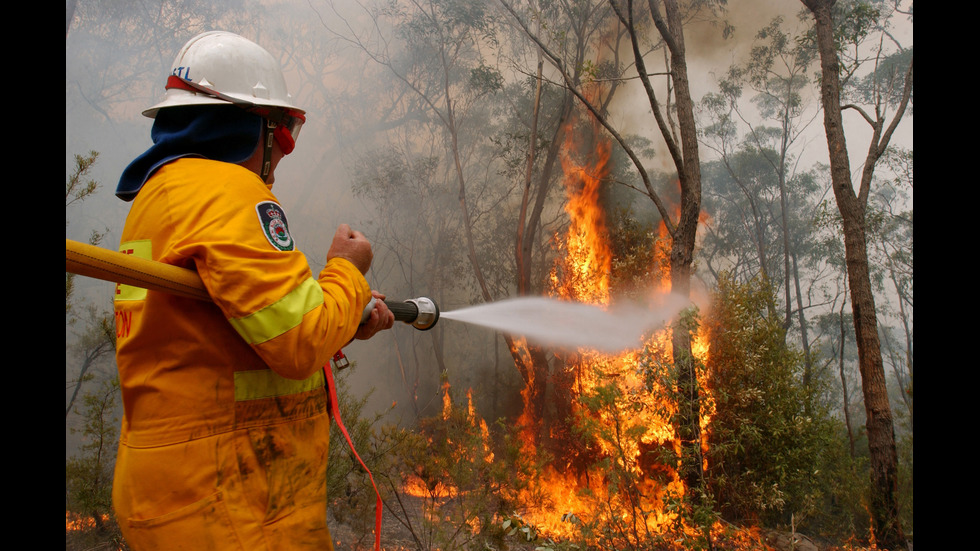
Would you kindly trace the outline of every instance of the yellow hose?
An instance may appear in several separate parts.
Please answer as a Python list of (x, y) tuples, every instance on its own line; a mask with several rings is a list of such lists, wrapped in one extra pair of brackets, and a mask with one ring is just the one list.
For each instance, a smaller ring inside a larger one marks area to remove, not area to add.
[(115, 282), (157, 291), (161, 291), (188, 298), (207, 300), (211, 299), (200, 278), (195, 271), (117, 252), (88, 244), (66, 239), (66, 272), (107, 281)]

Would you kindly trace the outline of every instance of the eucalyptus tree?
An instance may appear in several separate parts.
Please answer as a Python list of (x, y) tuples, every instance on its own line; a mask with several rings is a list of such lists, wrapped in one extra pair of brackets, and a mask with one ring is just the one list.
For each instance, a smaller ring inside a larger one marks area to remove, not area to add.
[[(455, 277), (456, 296), (469, 292), (465, 282), (474, 281), (474, 290), (467, 300), (490, 302), (514, 294), (539, 294), (546, 284), (548, 243), (556, 228), (554, 199), (563, 137), (574, 112), (574, 98), (566, 89), (549, 84), (542, 65), (525, 73), (522, 57), (534, 50), (503, 37), (494, 13), (486, 4), (452, 0), (384, 3), (374, 7), (362, 3), (364, 18), (371, 23), (372, 34), (366, 34), (353, 23), (332, 31), (385, 70), (397, 90), (402, 91), (400, 112), (413, 112), (417, 118), (384, 132), (391, 137), (407, 130), (414, 133), (416, 143), (430, 143), (427, 136), (440, 136), (444, 151), (437, 153), (434, 147), (421, 154), (439, 158), (435, 181), (448, 186), (450, 175), (455, 183), (456, 211), (449, 217), (462, 237), (458, 242), (470, 268), (470, 277)], [(550, 367), (548, 354), (538, 347), (519, 347), (510, 335), (503, 338), (531, 397), (526, 401), (534, 425), (539, 427), (548, 401), (544, 397)], [(558, 27), (571, 29), (562, 41), (583, 63), (590, 44), (598, 40), (599, 24), (588, 14), (560, 14), (561, 23), (548, 19)], [(413, 154), (407, 140), (399, 141), (398, 154), (410, 164)], [(513, 62), (498, 61), (505, 47), (517, 45), (506, 53)]]
[[(876, 308), (869, 264), (867, 229), (868, 202), (875, 171), (911, 101), (913, 68), (910, 50), (893, 41), (885, 26), (895, 9), (882, 2), (848, 2), (839, 4), (834, 0), (801, 0), (813, 16), (815, 37), (821, 64), (821, 99), (830, 160), (832, 185), (843, 228), (848, 278), (866, 414), (871, 470), (870, 508), (876, 542), (883, 549), (905, 548), (906, 540), (899, 517), (897, 495), (898, 470), (894, 426), (884, 373)], [(871, 127), (872, 135), (856, 187), (852, 179), (843, 115), (851, 109)], [(865, 61), (875, 65), (865, 78), (855, 78)], [(862, 59), (863, 46), (871, 48), (871, 56)], [(845, 97), (855, 101), (845, 104)]]
[[(804, 352), (804, 384), (809, 382), (813, 366), (806, 309), (812, 308), (809, 288), (820, 274), (819, 269), (809, 275), (802, 272), (801, 261), (815, 268), (821, 261), (812, 257), (815, 241), (813, 212), (820, 197), (813, 172), (798, 172), (797, 164), (805, 149), (801, 138), (819, 112), (806, 102), (815, 51), (788, 31), (782, 18), (777, 16), (756, 33), (747, 62), (731, 66), (719, 83), (719, 91), (705, 96), (701, 103), (708, 118), (702, 142), (719, 156), (718, 164), (736, 186), (706, 188), (706, 203), (714, 203), (712, 228), (708, 230), (705, 248), (710, 257), (735, 254), (733, 243), (735, 227), (726, 228), (724, 218), (731, 214), (716, 209), (743, 204), (747, 212), (734, 221), (744, 220), (742, 234), (753, 238), (751, 242), (758, 259), (753, 265), (762, 279), (783, 289), (783, 328), (788, 329), (796, 323)], [(754, 113), (742, 98), (748, 92)], [(770, 315), (775, 315), (776, 303), (769, 304)]]
[(105, 122), (114, 122), (121, 115), (132, 115), (131, 105), (134, 101), (141, 109), (158, 101), (163, 89), (163, 77), (169, 70), (174, 55), (186, 40), (198, 33), (219, 28), (235, 31), (241, 31), (250, 14), (229, 2), (215, 2), (207, 0), (192, 0), (184, 2), (160, 2), (148, 1), (120, 2), (97, 0), (68, 5), (71, 12), (70, 26), (66, 26), (68, 38), (66, 72), (67, 99), (69, 109), (75, 104), (88, 106), (102, 116)]
[[(670, 282), (672, 292), (682, 296), (690, 295), (694, 250), (701, 208), (701, 166), (694, 107), (687, 70), (687, 54), (684, 34), (685, 18), (700, 9), (716, 7), (714, 2), (690, 2), (683, 5), (676, 0), (653, 1), (636, 5), (632, 1), (610, 0), (603, 4), (612, 10), (613, 25), (610, 32), (624, 33), (632, 56), (631, 62), (616, 67), (615, 82), (629, 76), (638, 79), (657, 128), (677, 174), (679, 185), (679, 204), (675, 213), (664, 197), (664, 192), (656, 187), (646, 162), (633, 147), (605, 108), (607, 104), (588, 95), (586, 83), (576, 78), (577, 61), (554, 44), (547, 33), (537, 33), (530, 23), (538, 14), (519, 7), (508, 0), (499, 0), (512, 19), (542, 52), (564, 85), (628, 156), (642, 182), (642, 191), (654, 204), (670, 236)], [(702, 479), (699, 417), (701, 408), (691, 344), (690, 328), (676, 327), (672, 333), (672, 355), (678, 368), (678, 410), (675, 427), (682, 444), (682, 477), (694, 496), (699, 495)], [(654, 52), (663, 54), (663, 72), (653, 73), (646, 68)], [(665, 92), (661, 94), (654, 85), (655, 78), (663, 79)], [(577, 10), (585, 9), (575, 4), (567, 4)]]
[(897, 387), (893, 397), (896, 405), (904, 409), (908, 416), (908, 426), (912, 427), (913, 405), (913, 284), (913, 212), (910, 194), (912, 189), (912, 151), (902, 148), (891, 148), (883, 155), (881, 175), (869, 199), (867, 220), (869, 241), (869, 255), (872, 272), (872, 283), (880, 300), (877, 304), (885, 367), (889, 367)]
[[(372, 205), (375, 212), (368, 227), (375, 245), (375, 262), (372, 266), (372, 275), (389, 296), (426, 296), (441, 304), (458, 290), (457, 283), (464, 278), (469, 268), (462, 252), (466, 249), (459, 231), (459, 212), (455, 207), (456, 195), (447, 184), (441, 160), (443, 143), (428, 136), (428, 154), (419, 148), (425, 144), (416, 135), (410, 144), (391, 143), (362, 153), (353, 168), (353, 192), (356, 197)], [(440, 373), (447, 373), (445, 344), (446, 326), (438, 324), (426, 333), (426, 341), (431, 337), (432, 346), (420, 349), (414, 345), (422, 337), (415, 331), (393, 332), (391, 337), (395, 350), (393, 371), (399, 374), (417, 419), (425, 415), (426, 398), (439, 392), (439, 381), (423, 366), (434, 361)]]

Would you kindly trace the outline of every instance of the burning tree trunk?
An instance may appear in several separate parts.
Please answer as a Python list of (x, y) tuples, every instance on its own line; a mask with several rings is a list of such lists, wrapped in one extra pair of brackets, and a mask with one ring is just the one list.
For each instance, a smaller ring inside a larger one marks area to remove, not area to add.
[[(667, 225), (672, 241), (670, 259), (672, 292), (685, 297), (690, 296), (694, 246), (701, 207), (701, 174), (697, 130), (687, 71), (685, 43), (680, 9), (676, 0), (663, 0), (666, 19), (660, 14), (660, 2), (650, 0), (649, 4), (651, 16), (670, 53), (670, 74), (674, 89), (677, 120), (680, 131), (680, 144), (676, 143), (671, 132), (658, 115), (657, 121), (677, 170), (680, 186), (680, 213), (676, 226)], [(673, 357), (679, 373), (678, 387), (681, 391), (678, 397), (679, 419), (677, 430), (682, 443), (682, 477), (696, 500), (702, 485), (701, 445), (699, 420), (700, 410), (699, 392), (692, 351), (690, 328), (676, 327), (672, 336)], [(639, 39), (630, 13), (626, 23), (632, 40), (638, 72), (643, 82), (654, 113), (659, 113), (660, 109), (640, 54)], [(670, 219), (664, 215), (664, 222)]]
[[(653, 89), (643, 56), (646, 39), (642, 22), (635, 22), (632, 1), (623, 6), (616, 0), (609, 0), (608, 4), (622, 24), (617, 30), (625, 33), (631, 41), (637, 75), (643, 84), (661, 135), (677, 170), (680, 187), (680, 213), (672, 212), (662, 199), (643, 163), (630, 144), (609, 120), (603, 103), (590, 96), (588, 88), (577, 77), (576, 69), (581, 61), (563, 58), (558, 48), (551, 48), (544, 38), (533, 31), (508, 0), (499, 0), (502, 6), (559, 72), (567, 88), (616, 142), (631, 160), (644, 184), (645, 192), (658, 210), (671, 242), (670, 261), (672, 291), (677, 295), (690, 296), (693, 254), (701, 204), (701, 175), (694, 107), (688, 81), (681, 9), (676, 0), (650, 1), (648, 18), (652, 18), (668, 49), (669, 59), (666, 73), (670, 81), (667, 105), (662, 105)], [(677, 435), (681, 438), (682, 470), (688, 496), (700, 496), (702, 487), (699, 390), (694, 368), (691, 336), (683, 327), (677, 327), (672, 340), (672, 355), (680, 373), (676, 386), (685, 390), (677, 394), (679, 414), (675, 419)]]
[(876, 109), (877, 120), (872, 121), (874, 135), (862, 173), (859, 194), (854, 193), (842, 119), (840, 69), (834, 34), (835, 30), (832, 12), (834, 0), (802, 0), (814, 16), (817, 41), (821, 63), (821, 95), (831, 168), (832, 185), (843, 224), (845, 255), (866, 413), (866, 421), (871, 467), (871, 511), (875, 540), (881, 549), (905, 548), (905, 538), (899, 518), (897, 495), (897, 457), (893, 421), (887, 392), (877, 324), (875, 301), (872, 290), (868, 260), (865, 221), (868, 194), (876, 162), (883, 153), (895, 128), (903, 115), (911, 93), (912, 65), (908, 66), (902, 99), (890, 125), (883, 131), (883, 116), (880, 109)]
[[(549, 145), (541, 172), (535, 180), (534, 169), (539, 128), (538, 124), (541, 95), (543, 62), (539, 59), (536, 76), (537, 88), (535, 92), (531, 131), (529, 137), (526, 176), (516, 237), (515, 252), (517, 287), (518, 294), (522, 296), (536, 294), (541, 289), (535, 289), (532, 269), (535, 245), (547, 196), (552, 183), (554, 170), (560, 152), (562, 141), (561, 137), (573, 110), (573, 97), (568, 94), (562, 102), (557, 123)], [(517, 344), (511, 336), (505, 336), (506, 343), (525, 383), (525, 388), (522, 394), (524, 405), (521, 422), (523, 427), (523, 440), (536, 447), (538, 438), (537, 429), (544, 429), (545, 405), (550, 401), (546, 398), (547, 382), (551, 372), (548, 352), (539, 346)], [(556, 402), (558, 409), (564, 409), (560, 397)], [(532, 186), (536, 187), (532, 194)]]
[[(553, 130), (547, 138), (548, 147), (541, 167), (536, 171), (537, 145), (544, 115), (541, 111), (542, 89), (546, 81), (543, 73), (545, 57), (553, 61), (553, 56), (540, 42), (536, 42), (535, 48), (538, 61), (536, 68), (532, 118), (530, 128), (524, 185), (515, 243), (516, 287), (519, 296), (533, 295), (542, 293), (541, 282), (534, 270), (535, 247), (538, 243), (541, 220), (557, 166), (574, 124), (576, 98), (573, 93), (566, 93), (555, 109), (556, 117), (550, 124)], [(525, 384), (522, 394), (524, 406), (520, 422), (524, 428), (523, 439), (530, 448), (536, 448), (541, 435), (552, 434), (555, 430), (562, 432), (564, 427), (551, 427), (552, 418), (562, 423), (565, 414), (570, 410), (570, 396), (564, 374), (553, 364), (558, 361), (548, 350), (504, 336), (508, 347)], [(569, 15), (567, 22), (569, 36), (575, 37), (569, 49), (573, 57), (574, 74), (567, 76), (573, 90), (581, 84), (580, 72), (589, 53), (588, 44), (596, 30), (588, 12)], [(542, 28), (542, 18), (535, 18), (535, 32), (525, 26), (524, 31), (533, 38)], [(531, 9), (536, 13), (542, 8), (534, 4)], [(514, 13), (511, 7), (503, 0), (504, 7)], [(612, 91), (606, 90), (606, 97), (611, 99)]]

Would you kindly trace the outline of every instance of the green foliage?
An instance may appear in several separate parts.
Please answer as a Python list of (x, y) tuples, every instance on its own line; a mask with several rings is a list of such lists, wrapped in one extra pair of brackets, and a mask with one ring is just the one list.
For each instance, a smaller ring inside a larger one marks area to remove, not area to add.
[(882, 9), (873, 2), (858, 0), (860, 1), (839, 2), (835, 8), (834, 20), (838, 23), (834, 35), (835, 43), (839, 51), (861, 43), (869, 34), (879, 27), (882, 14)]
[(610, 245), (613, 258), (610, 276), (610, 286), (616, 290), (617, 296), (643, 301), (664, 273), (669, 273), (669, 242), (667, 238), (658, 236), (653, 227), (637, 220), (628, 209), (617, 209), (610, 220)]
[[(885, 12), (882, 0), (843, 0), (835, 3), (832, 9), (832, 16), (835, 23), (834, 34), (834, 40), (835, 48), (841, 61), (846, 63), (851, 51), (858, 46), (874, 31), (881, 28), (882, 17)], [(816, 32), (815, 27), (811, 26), (804, 35), (798, 39), (799, 46), (809, 50), (816, 51)], [(807, 21), (811, 16), (805, 12), (800, 17)]]
[[(911, 25), (911, 10), (904, 15), (897, 4), (880, 0), (842, 0), (835, 3), (832, 9), (834, 43), (840, 65), (842, 103), (861, 103), (876, 104), (880, 110), (882, 104), (894, 105), (899, 102), (905, 82), (906, 72), (912, 60), (913, 48), (903, 46), (892, 32), (893, 18), (907, 16)], [(816, 50), (816, 30), (812, 26), (799, 40), (800, 46), (808, 50)]]
[(499, 91), (503, 89), (504, 83), (504, 78), (498, 70), (481, 63), (478, 67), (470, 69), (470, 80), (469, 85), (478, 95), (482, 95)]
[(783, 17), (774, 17), (770, 24), (758, 32), (751, 51), (751, 57), (745, 68), (745, 79), (758, 95), (752, 99), (760, 108), (761, 114), (767, 119), (794, 118), (799, 116), (804, 106), (801, 92), (808, 84), (806, 76), (809, 68), (816, 58), (816, 50), (804, 46), (799, 40), (783, 31)]
[[(557, 541), (551, 538), (541, 536), (536, 527), (526, 522), (520, 515), (516, 514), (504, 516), (500, 526), (507, 538), (515, 539), (522, 543), (534, 543), (534, 551), (572, 551), (586, 548), (588, 546), (565, 541)], [(562, 521), (580, 526), (581, 522), (573, 513), (567, 513), (562, 516)]]
[[(894, 106), (899, 104), (901, 100), (906, 77), (906, 73), (913, 59), (913, 47), (905, 49), (884, 57), (877, 61), (872, 71), (866, 75), (853, 79), (853, 88), (849, 92), (848, 97), (870, 104), (880, 101), (884, 105)], [(914, 94), (909, 97), (908, 115), (912, 114)]]
[(505, 517), (501, 525), (501, 529), (505, 532), (507, 537), (517, 537), (526, 542), (532, 542), (538, 539), (538, 532), (533, 526), (524, 521), (520, 515), (516, 514), (512, 516)]
[(66, 509), (69, 517), (77, 520), (79, 526), (66, 532), (66, 549), (94, 548), (95, 544), (110, 545), (112, 549), (119, 549), (123, 538), (113, 515), (111, 494), (117, 437), (118, 418), (115, 411), (120, 390), (118, 378), (104, 381), (98, 389), (85, 395), (82, 402), (82, 410), (77, 412), (84, 420), (82, 427), (71, 432), (80, 432), (84, 440), (77, 453), (66, 461)]
[(819, 530), (838, 529), (841, 516), (854, 523), (859, 496), (848, 493), (860, 485), (855, 476), (858, 471), (848, 457), (840, 424), (832, 418), (828, 405), (818, 398), (823, 394), (818, 382), (808, 389), (801, 384), (803, 359), (801, 352), (786, 345), (781, 320), (767, 318), (766, 313), (772, 290), (757, 282), (737, 284), (728, 276), (720, 280), (705, 322), (709, 341), (708, 384), (715, 406), (708, 430), (707, 473), (710, 489), (724, 518), (736, 522), (746, 522), (773, 527), (789, 527), (791, 520), (799, 530), (815, 529)]
[[(91, 151), (86, 155), (74, 155), (74, 167), (66, 180), (66, 228), (69, 222), (67, 218), (67, 209), (75, 203), (80, 203), (95, 193), (99, 186), (98, 182), (86, 178), (93, 167), (99, 155), (97, 151)], [(73, 313), (74, 274), (66, 272), (66, 316)], [(89, 239), (89, 244), (97, 245), (102, 239), (105, 232), (93, 232)], [(74, 321), (70, 318), (69, 323)]]

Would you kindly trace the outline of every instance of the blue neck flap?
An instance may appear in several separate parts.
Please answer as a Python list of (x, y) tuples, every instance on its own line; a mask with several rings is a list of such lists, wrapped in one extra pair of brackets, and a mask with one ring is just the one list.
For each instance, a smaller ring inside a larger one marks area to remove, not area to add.
[(262, 130), (262, 118), (232, 105), (224, 106), (207, 105), (176, 107), (162, 109), (157, 113), (151, 131), (152, 146), (124, 169), (117, 187), (116, 196), (125, 201), (132, 201), (149, 178), (163, 165), (181, 157), (199, 157), (236, 164), (248, 159), (255, 150)]

